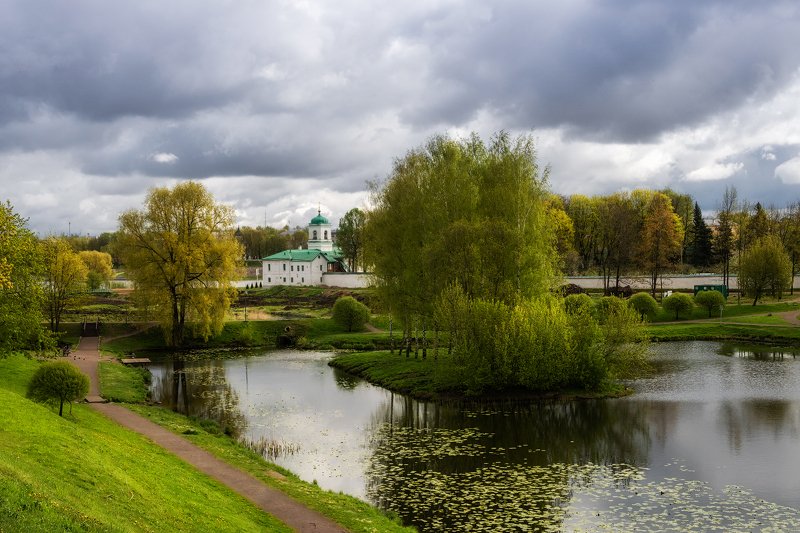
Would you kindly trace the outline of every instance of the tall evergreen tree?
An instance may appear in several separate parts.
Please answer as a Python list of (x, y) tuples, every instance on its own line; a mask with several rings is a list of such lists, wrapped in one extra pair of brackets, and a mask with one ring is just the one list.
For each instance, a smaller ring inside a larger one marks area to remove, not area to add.
[(711, 230), (705, 222), (702, 216), (702, 212), (697, 202), (695, 202), (694, 207), (693, 219), (689, 252), (689, 262), (696, 267), (706, 267), (710, 265), (712, 261), (712, 237)]

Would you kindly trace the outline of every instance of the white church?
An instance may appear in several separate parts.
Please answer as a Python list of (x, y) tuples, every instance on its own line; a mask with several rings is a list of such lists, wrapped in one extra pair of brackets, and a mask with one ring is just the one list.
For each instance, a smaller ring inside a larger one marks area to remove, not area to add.
[(263, 286), (293, 285), (298, 286), (325, 286), (349, 288), (360, 288), (370, 285), (367, 274), (349, 272), (342, 252), (334, 246), (332, 230), (329, 220), (318, 211), (318, 215), (311, 219), (308, 226), (308, 240), (306, 248), (287, 250), (262, 258), (262, 270)]

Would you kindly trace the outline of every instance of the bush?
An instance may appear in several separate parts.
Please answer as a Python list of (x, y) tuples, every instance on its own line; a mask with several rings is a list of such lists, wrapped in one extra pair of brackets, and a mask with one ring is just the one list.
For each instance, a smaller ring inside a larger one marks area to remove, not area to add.
[(349, 332), (361, 330), (368, 321), (370, 312), (366, 306), (350, 296), (345, 296), (337, 299), (333, 307), (333, 312), (332, 317), (335, 323), (344, 329)]
[(638, 312), (643, 321), (646, 317), (653, 317), (658, 311), (658, 303), (651, 295), (645, 292), (639, 292), (630, 297), (628, 301), (629, 306)]
[(678, 320), (680, 314), (689, 315), (694, 307), (694, 302), (692, 297), (684, 293), (674, 293), (662, 301), (662, 307), (669, 312), (675, 311), (675, 320)]
[(585, 294), (570, 294), (564, 298), (564, 304), (567, 314), (572, 315), (576, 315), (585, 312), (590, 314), (593, 309), (593, 302), (591, 297)]
[(72, 401), (80, 399), (89, 392), (89, 378), (68, 362), (61, 361), (42, 364), (34, 374), (28, 387), (27, 396), (35, 401), (45, 402), (50, 401), (59, 401), (59, 416), (63, 416), (63, 405), (65, 401), (70, 402), (70, 412)]
[(724, 306), (725, 302), (725, 297), (721, 292), (714, 290), (708, 291), (701, 291), (694, 297), (694, 301), (697, 305), (708, 309), (708, 316), (711, 317), (713, 312), (720, 309), (720, 306)]
[(607, 296), (601, 298), (597, 303), (597, 313), (600, 324), (604, 324), (610, 315), (622, 312), (622, 310), (627, 309), (626, 301), (616, 296)]

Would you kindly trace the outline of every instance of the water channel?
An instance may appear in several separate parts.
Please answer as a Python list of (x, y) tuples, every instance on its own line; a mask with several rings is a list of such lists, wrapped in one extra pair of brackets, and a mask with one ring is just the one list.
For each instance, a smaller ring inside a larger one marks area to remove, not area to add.
[(217, 420), (231, 434), (271, 443), (272, 461), (327, 489), (346, 492), (397, 513), (404, 522), (425, 531), (523, 531), (528, 530), (701, 531), (800, 530), (800, 357), (786, 350), (738, 347), (706, 341), (653, 345), (654, 376), (632, 383), (637, 393), (622, 399), (562, 402), (450, 403), (419, 402), (385, 390), (326, 366), (331, 353), (282, 350), (226, 360), (178, 363), (167, 361), (152, 364), (154, 398), (187, 413)]

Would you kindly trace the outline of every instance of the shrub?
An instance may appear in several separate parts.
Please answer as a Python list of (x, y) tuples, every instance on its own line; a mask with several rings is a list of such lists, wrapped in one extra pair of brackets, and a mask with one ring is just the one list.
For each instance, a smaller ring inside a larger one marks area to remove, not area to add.
[(645, 292), (639, 292), (630, 297), (628, 301), (629, 306), (638, 312), (643, 321), (646, 317), (653, 317), (658, 311), (658, 304), (654, 298), (649, 294)]
[(77, 400), (85, 396), (89, 390), (89, 378), (70, 363), (63, 361), (45, 363), (40, 366), (34, 374), (28, 387), (27, 396), (35, 401), (59, 401), (59, 416), (63, 416), (63, 405), (65, 401), (70, 402), (70, 412), (72, 401)]
[(337, 299), (333, 307), (333, 321), (348, 332), (361, 330), (369, 319), (369, 310), (366, 306), (350, 296), (345, 296)]
[(626, 301), (615, 296), (607, 296), (601, 298), (597, 303), (597, 313), (600, 324), (604, 324), (611, 314), (618, 313), (627, 308)]
[(586, 312), (590, 313), (593, 309), (593, 302), (591, 297), (586, 294), (570, 294), (564, 298), (564, 304), (567, 314), (574, 315)]
[(681, 313), (686, 315), (690, 314), (694, 307), (694, 302), (692, 297), (684, 293), (674, 293), (662, 301), (662, 307), (669, 312), (675, 311), (675, 320), (678, 320)]
[(694, 301), (697, 305), (708, 309), (708, 316), (711, 317), (713, 311), (721, 309), (720, 306), (724, 306), (725, 298), (721, 292), (714, 290), (710, 290), (708, 291), (701, 291), (694, 297)]

